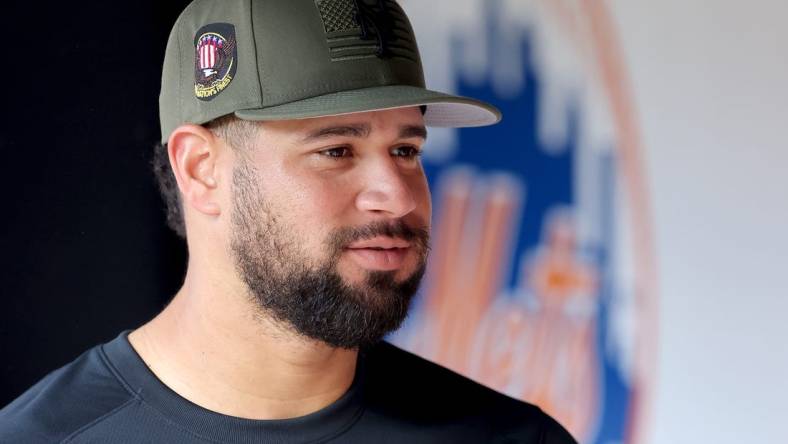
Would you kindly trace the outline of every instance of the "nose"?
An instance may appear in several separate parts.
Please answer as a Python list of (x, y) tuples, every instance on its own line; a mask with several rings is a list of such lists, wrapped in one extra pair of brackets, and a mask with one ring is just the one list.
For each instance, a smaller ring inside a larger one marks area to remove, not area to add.
[(389, 160), (385, 161), (377, 161), (372, 165), (367, 165), (365, 177), (365, 186), (357, 197), (356, 206), (363, 211), (384, 214), (389, 217), (396, 218), (402, 217), (410, 213), (416, 208), (417, 204), (413, 189), (415, 177), (403, 174), (394, 161)]

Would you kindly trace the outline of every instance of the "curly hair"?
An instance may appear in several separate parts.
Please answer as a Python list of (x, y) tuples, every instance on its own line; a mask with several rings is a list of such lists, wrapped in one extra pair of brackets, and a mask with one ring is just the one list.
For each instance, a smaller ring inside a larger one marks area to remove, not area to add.
[[(159, 142), (155, 145), (151, 165), (158, 188), (165, 205), (166, 222), (168, 227), (174, 231), (181, 239), (186, 239), (186, 231), (183, 213), (182, 197), (169, 161), (168, 146)], [(242, 120), (232, 115), (226, 115), (203, 125), (206, 129), (210, 130), (213, 134), (222, 139), (237, 152), (243, 153), (250, 147), (250, 142), (256, 133), (258, 127), (255, 122)]]

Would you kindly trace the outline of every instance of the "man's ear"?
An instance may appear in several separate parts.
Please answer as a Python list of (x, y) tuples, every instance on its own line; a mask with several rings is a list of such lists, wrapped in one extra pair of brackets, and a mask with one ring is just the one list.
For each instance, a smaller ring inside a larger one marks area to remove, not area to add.
[(182, 125), (174, 130), (168, 141), (168, 152), (170, 164), (183, 198), (183, 206), (189, 206), (206, 215), (216, 216), (222, 212), (218, 201), (216, 173), (217, 173), (218, 139), (206, 128), (196, 125)]

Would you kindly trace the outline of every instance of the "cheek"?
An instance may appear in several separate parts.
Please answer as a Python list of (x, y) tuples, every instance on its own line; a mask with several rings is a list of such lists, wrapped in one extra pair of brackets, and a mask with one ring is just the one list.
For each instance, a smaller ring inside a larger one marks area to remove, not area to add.
[(349, 206), (352, 206), (352, 196), (346, 192), (340, 192), (343, 188), (341, 184), (314, 179), (308, 180), (303, 179), (295, 180), (291, 177), (284, 177), (272, 184), (276, 192), (270, 193), (277, 202), (272, 202), (281, 218), (280, 226), (289, 234), (303, 242), (303, 246), (312, 251), (319, 251), (325, 248), (325, 240), (333, 228), (341, 224), (343, 214), (347, 214)]
[(411, 189), (418, 205), (414, 211), (422, 223), (426, 225), (426, 229), (431, 227), (432, 208), (431, 194), (426, 177), (423, 177), (418, 180), (413, 182), (411, 185)]
[(312, 179), (299, 181), (292, 185), (292, 191), (286, 197), (293, 209), (293, 213), (298, 213), (300, 216), (321, 224), (328, 224), (345, 211), (352, 202), (352, 198), (343, 185), (332, 181), (324, 181)]

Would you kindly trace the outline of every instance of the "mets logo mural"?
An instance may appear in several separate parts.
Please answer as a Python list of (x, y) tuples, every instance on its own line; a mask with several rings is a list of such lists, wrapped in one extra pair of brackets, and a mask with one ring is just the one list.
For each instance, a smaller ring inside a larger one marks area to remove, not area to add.
[(234, 25), (223, 23), (216, 23), (202, 27), (195, 36), (195, 96), (199, 99), (205, 101), (211, 100), (228, 86), (234, 77), (237, 69), (237, 49)]
[[(648, 202), (639, 156), (640, 148), (634, 110), (607, 12), (602, 1), (466, 1), (460, 9), (454, 1), (423, 2), (401, 1), (414, 20), (430, 86), (493, 102), (503, 110), (505, 120), (497, 126), (451, 132), (432, 131), (423, 162), (435, 196), (433, 249), (426, 279), (404, 326), (388, 340), (513, 397), (536, 404), (559, 420), (581, 443), (638, 443), (650, 405), (650, 384), (653, 380), (656, 295)], [(446, 12), (445, 20), (418, 22), (435, 10)]]

